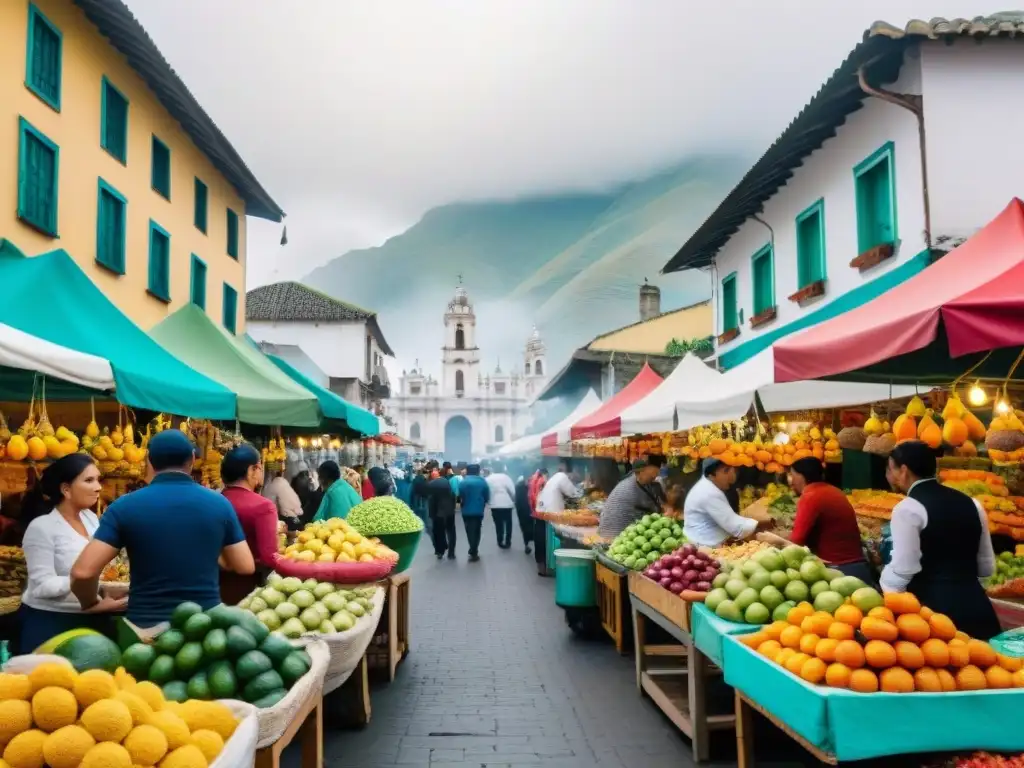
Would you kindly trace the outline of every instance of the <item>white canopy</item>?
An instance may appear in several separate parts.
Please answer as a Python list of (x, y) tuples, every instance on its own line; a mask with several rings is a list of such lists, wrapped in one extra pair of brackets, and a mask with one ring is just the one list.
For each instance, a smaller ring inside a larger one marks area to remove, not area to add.
[(841, 407), (913, 396), (916, 392), (916, 387), (832, 381), (802, 381), (777, 384), (774, 378), (774, 352), (770, 347), (744, 363), (722, 374), (714, 383), (713, 389), (704, 389), (704, 395), (676, 401), (677, 430), (705, 424), (738, 419), (745, 415), (753, 403), (755, 394), (759, 396), (765, 410), (770, 413), (807, 409)]
[(559, 442), (569, 442), (569, 431), (574, 424), (600, 406), (601, 401), (591, 388), (572, 412), (564, 419), (551, 429), (540, 433), (523, 436), (503, 447), (499, 451), (499, 455), (506, 456), (516, 456), (541, 453), (543, 436), (553, 433), (559, 434)]
[(700, 401), (715, 395), (722, 373), (709, 366), (694, 354), (687, 353), (668, 377), (656, 388), (643, 399), (624, 410), (620, 415), (622, 435), (667, 432), (675, 429), (676, 402), (695, 400)]
[(67, 348), (28, 334), (8, 325), (0, 323), (0, 366), (10, 367), (35, 371), (85, 387), (100, 390), (113, 390), (115, 386), (114, 376), (110, 363), (102, 358)]

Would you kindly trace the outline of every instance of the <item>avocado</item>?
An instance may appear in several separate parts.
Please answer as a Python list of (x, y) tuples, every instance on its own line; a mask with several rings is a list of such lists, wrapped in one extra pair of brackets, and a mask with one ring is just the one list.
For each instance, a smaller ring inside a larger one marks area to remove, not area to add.
[(258, 709), (266, 709), (271, 708), (277, 704), (287, 695), (287, 691), (283, 689), (280, 689), (269, 694), (251, 703)]
[(296, 681), (307, 673), (309, 668), (298, 652), (293, 652), (280, 663), (278, 670), (287, 687), (290, 688)]
[(184, 634), (176, 629), (168, 629), (158, 636), (154, 645), (159, 654), (174, 655), (179, 651), (186, 641)]
[(192, 602), (183, 602), (176, 607), (173, 612), (171, 618), (171, 626), (175, 629), (182, 630), (190, 617), (197, 614), (202, 613), (202, 607), (196, 603)]
[(242, 619), (246, 615), (246, 611), (236, 607), (221, 604), (207, 611), (206, 615), (210, 617), (213, 623), (214, 628), (227, 630), (229, 627), (238, 625)]
[(187, 684), (187, 694), (189, 699), (208, 700), (212, 699), (211, 689), (208, 680), (208, 676), (206, 672), (200, 671), (193, 675)]
[(211, 695), (215, 699), (225, 699), (234, 698), (237, 694), (237, 678), (229, 661), (215, 661), (207, 670), (207, 679)]
[(188, 692), (188, 688), (185, 682), (174, 680), (165, 684), (162, 689), (164, 697), (169, 701), (182, 702), (187, 701), (189, 697)]
[(212, 661), (224, 658), (227, 652), (226, 645), (226, 632), (221, 629), (212, 629), (205, 637), (202, 642), (204, 655), (208, 660)]
[(197, 642), (190, 642), (185, 644), (175, 657), (175, 675), (180, 679), (187, 679), (198, 670), (204, 660), (202, 645)]
[(280, 675), (275, 670), (269, 670), (252, 679), (245, 687), (243, 693), (244, 700), (251, 703), (267, 696), (276, 691), (284, 688), (284, 684)]
[(213, 622), (211, 618), (205, 614), (200, 613), (189, 617), (184, 626), (183, 632), (187, 640), (194, 641), (201, 641), (213, 627)]
[(245, 611), (238, 624), (253, 636), (257, 644), (261, 643), (268, 637), (270, 630), (253, 614)]
[(271, 634), (259, 645), (259, 650), (263, 652), (275, 665), (279, 664), (293, 652), (293, 647), (282, 635)]
[(238, 679), (243, 684), (248, 682), (263, 673), (273, 669), (273, 663), (264, 653), (258, 650), (252, 650), (239, 657), (235, 663), (235, 672)]
[(126, 671), (138, 680), (145, 680), (149, 670), (157, 656), (157, 651), (153, 646), (142, 643), (136, 643), (123, 651), (121, 661)]
[(148, 676), (148, 680), (158, 685), (162, 685), (173, 679), (175, 671), (174, 657), (169, 655), (158, 655), (149, 668)]
[(248, 652), (257, 649), (257, 643), (253, 636), (246, 630), (240, 626), (231, 626), (226, 633), (226, 648), (228, 657), (236, 659)]

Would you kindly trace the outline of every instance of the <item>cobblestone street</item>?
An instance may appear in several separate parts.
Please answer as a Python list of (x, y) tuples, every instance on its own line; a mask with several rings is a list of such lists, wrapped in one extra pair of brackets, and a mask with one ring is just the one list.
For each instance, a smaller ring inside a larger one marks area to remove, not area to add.
[(641, 700), (635, 688), (632, 659), (618, 655), (611, 644), (575, 640), (553, 598), (554, 580), (538, 577), (533, 559), (523, 553), (521, 535), (516, 527), (513, 550), (501, 551), (496, 545), (492, 520), (485, 522), (480, 563), (467, 563), (465, 536), (459, 521), (458, 561), (437, 561), (425, 538), (412, 570), (411, 651), (392, 684), (374, 685), (372, 722), (364, 731), (325, 733), (326, 764), (332, 768), (406, 765), (446, 767), (542, 766), (546, 768), (677, 768), (693, 764), (688, 743), (648, 700)]

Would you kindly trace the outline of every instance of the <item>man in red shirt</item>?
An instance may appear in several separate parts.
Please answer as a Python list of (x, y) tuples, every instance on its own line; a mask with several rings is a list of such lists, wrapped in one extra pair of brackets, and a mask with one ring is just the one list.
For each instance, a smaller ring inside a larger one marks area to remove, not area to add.
[(273, 565), (274, 556), (278, 551), (278, 517), (275, 504), (255, 491), (263, 484), (264, 471), (259, 451), (251, 445), (244, 444), (234, 448), (226, 454), (222, 462), (221, 475), (225, 486), (223, 493), (234, 509), (257, 565), (256, 573), (247, 577), (222, 571), (221, 588), (222, 600), (229, 605), (236, 604), (260, 584)]
[(824, 481), (824, 473), (821, 461), (811, 456), (794, 461), (789, 470), (788, 478), (790, 486), (799, 497), (791, 540), (795, 544), (806, 546), (826, 563), (847, 575), (856, 576), (871, 585), (876, 578), (866, 563), (855, 512), (845, 494), (838, 488)]
[(547, 479), (548, 471), (546, 468), (539, 468), (530, 479), (528, 485), (528, 494), (531, 511), (536, 511), (537, 500), (542, 489)]

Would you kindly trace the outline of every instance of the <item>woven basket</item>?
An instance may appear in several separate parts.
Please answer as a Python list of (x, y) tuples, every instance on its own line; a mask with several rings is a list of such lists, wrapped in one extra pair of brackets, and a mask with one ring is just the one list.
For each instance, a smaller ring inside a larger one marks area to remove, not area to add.
[(281, 737), (295, 718), (297, 713), (311, 697), (319, 697), (323, 695), (324, 680), (330, 660), (330, 652), (326, 642), (319, 640), (314, 640), (306, 645), (305, 649), (311, 660), (310, 670), (296, 682), (283, 699), (271, 708), (257, 710), (259, 729), (257, 748), (261, 749), (276, 743)]
[(21, 603), (21, 595), (17, 595), (13, 596), (0, 598), (0, 615), (8, 615), (16, 612), (19, 610)]

